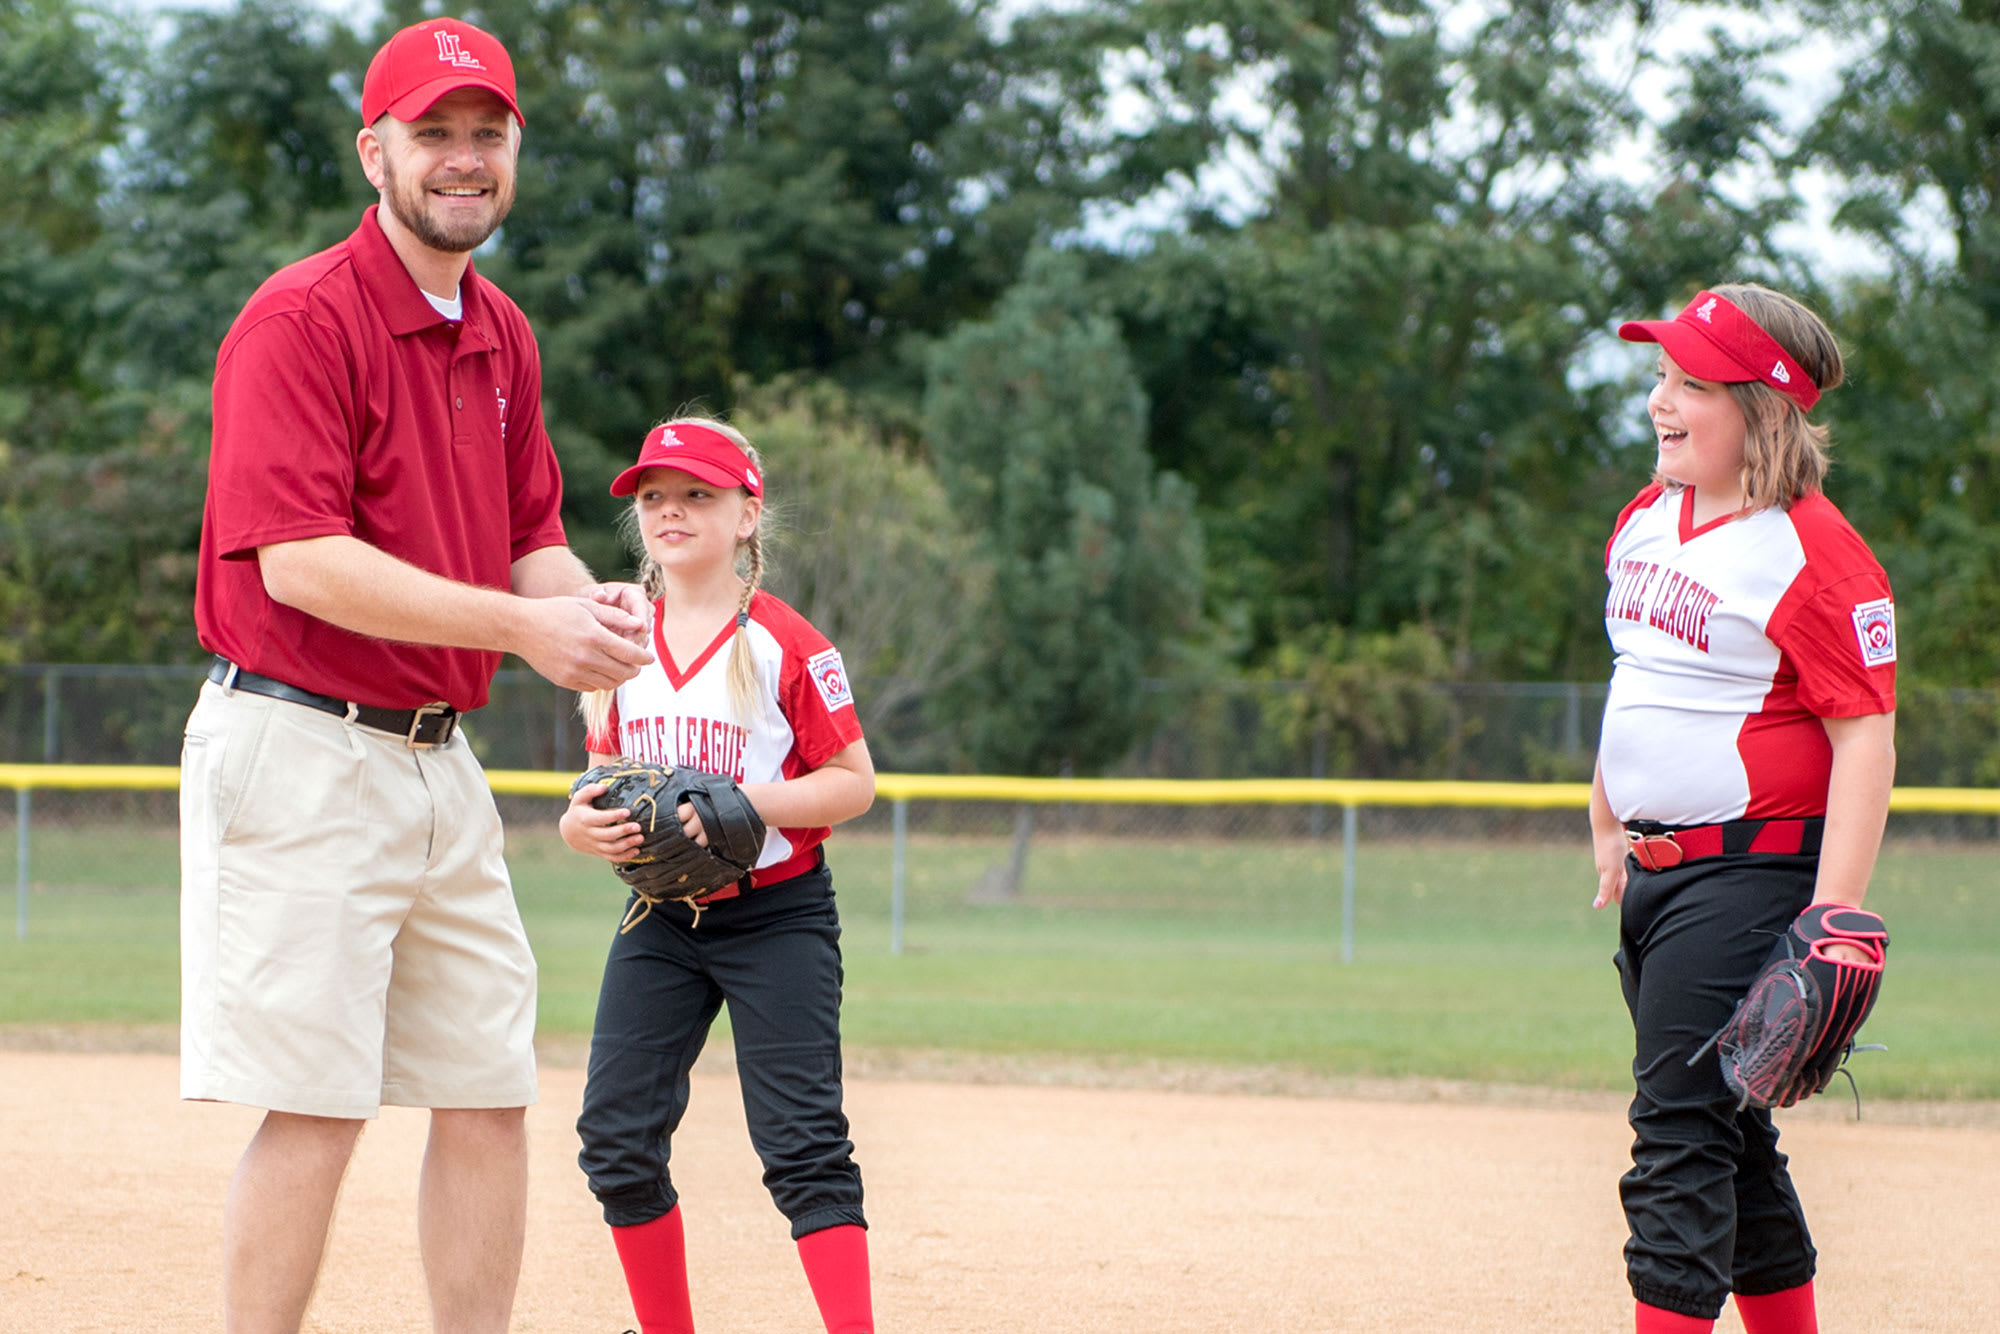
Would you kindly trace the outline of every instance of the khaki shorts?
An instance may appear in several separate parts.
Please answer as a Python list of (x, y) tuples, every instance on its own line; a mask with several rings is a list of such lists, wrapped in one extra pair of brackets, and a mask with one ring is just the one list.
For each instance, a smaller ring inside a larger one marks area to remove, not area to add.
[(383, 1104), (435, 1108), (524, 1107), (537, 1099), (533, 1041), (537, 975), (504, 864), (502, 827), (485, 776), (462, 732), (443, 747), (412, 749), (401, 738), (301, 705), (206, 684), (187, 725), (182, 760), (182, 1096), (326, 1117), (372, 1118)]

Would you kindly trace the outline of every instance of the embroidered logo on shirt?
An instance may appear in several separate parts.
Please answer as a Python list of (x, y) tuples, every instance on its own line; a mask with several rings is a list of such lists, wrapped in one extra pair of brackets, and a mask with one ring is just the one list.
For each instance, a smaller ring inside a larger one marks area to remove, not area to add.
[(1894, 608), (1892, 599), (1881, 599), (1854, 606), (1852, 613), (1863, 663), (1869, 668), (1896, 662)]
[(829, 712), (854, 704), (853, 697), (839, 651), (832, 647), (808, 659), (806, 664), (808, 673), (816, 686)]

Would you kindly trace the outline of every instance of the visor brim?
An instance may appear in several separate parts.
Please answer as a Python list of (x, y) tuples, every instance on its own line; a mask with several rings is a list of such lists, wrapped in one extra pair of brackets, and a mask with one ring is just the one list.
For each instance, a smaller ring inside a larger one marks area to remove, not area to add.
[(1763, 378), (1757, 370), (1744, 365), (1689, 324), (1678, 320), (1656, 320), (1652, 321), (1628, 321), (1619, 327), (1617, 336), (1626, 341), (1656, 343), (1664, 349), (1682, 371), (1696, 379), (1722, 383), (1758, 381)]
[(656, 468), (681, 472), (723, 489), (742, 489), (753, 495), (761, 494), (747, 486), (743, 478), (724, 467), (701, 460), (686, 458), (677, 458), (671, 461), (643, 461), (626, 468), (611, 483), (610, 494), (617, 498), (635, 494), (641, 474)]

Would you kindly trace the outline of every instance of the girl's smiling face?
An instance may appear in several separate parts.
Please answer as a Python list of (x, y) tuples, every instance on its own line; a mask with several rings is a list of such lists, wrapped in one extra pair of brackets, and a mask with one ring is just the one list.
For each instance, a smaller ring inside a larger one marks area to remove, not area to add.
[(737, 544), (751, 536), (761, 512), (761, 501), (741, 488), (721, 488), (676, 468), (649, 468), (639, 477), (633, 497), (640, 529), (648, 555), (665, 570), (693, 571), (710, 564), (726, 571), (733, 566)]
[(1658, 450), (1657, 469), (1661, 475), (1699, 492), (1710, 492), (1719, 500), (1741, 492), (1747, 422), (1733, 395), (1723, 383), (1690, 378), (1665, 351), (1660, 352), (1656, 384), (1648, 398), (1649, 415), (1655, 430)]

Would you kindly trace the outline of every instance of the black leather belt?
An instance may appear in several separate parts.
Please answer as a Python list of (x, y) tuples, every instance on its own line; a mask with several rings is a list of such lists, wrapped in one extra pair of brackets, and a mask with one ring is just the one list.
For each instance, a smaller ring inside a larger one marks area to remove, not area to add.
[(274, 679), (244, 671), (218, 654), (208, 670), (207, 679), (229, 689), (236, 689), (309, 707), (397, 736), (413, 747), (431, 747), (446, 743), (453, 737), (461, 715), (450, 705), (440, 701), (412, 710), (399, 710), (361, 705), (305, 690)]

